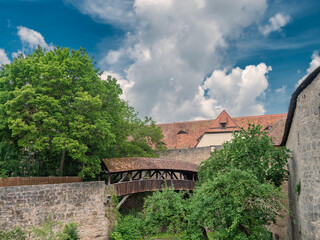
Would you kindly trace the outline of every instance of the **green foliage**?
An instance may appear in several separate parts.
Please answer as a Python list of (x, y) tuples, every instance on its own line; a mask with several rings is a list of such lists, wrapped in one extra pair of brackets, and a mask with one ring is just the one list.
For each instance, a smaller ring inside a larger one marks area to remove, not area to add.
[(63, 232), (65, 235), (65, 236), (64, 240), (80, 240), (79, 232), (78, 229), (78, 225), (74, 223), (68, 223), (70, 224), (66, 224), (64, 228)]
[(80, 238), (78, 233), (77, 224), (71, 223), (65, 225), (64, 229), (62, 229), (62, 224), (59, 222), (54, 222), (49, 220), (45, 222), (40, 226), (29, 226), (29, 230), (23, 229), (19, 226), (17, 226), (10, 230), (4, 231), (0, 230), (0, 239), (7, 240), (27, 240), (31, 239), (36, 240), (79, 240)]
[(145, 200), (143, 211), (145, 231), (147, 236), (155, 235), (165, 228), (170, 232), (176, 234), (177, 239), (180, 239), (179, 233), (183, 233), (186, 227), (187, 214), (186, 209), (188, 199), (185, 199), (186, 192), (176, 192), (172, 189), (168, 188), (164, 188), (161, 192), (157, 191), (155, 192)]
[(273, 185), (268, 183), (261, 184), (256, 176), (251, 172), (238, 169), (231, 169), (224, 173), (218, 173), (214, 179), (206, 181), (198, 187), (192, 197), (191, 203), (191, 208), (189, 212), (189, 222), (197, 226), (203, 226), (212, 230), (216, 239), (272, 239), (269, 232), (265, 226), (271, 222), (275, 222), (276, 217), (283, 206), (282, 201), (282, 196), (280, 190)]
[(6, 231), (0, 230), (0, 239), (3, 240), (24, 240), (28, 239), (26, 233), (21, 227), (17, 226), (10, 230)]
[(46, 52), (39, 47), (34, 53), (25, 57), (21, 56), (15, 59), (11, 64), (3, 65), (0, 69), (0, 162), (6, 162), (4, 167), (8, 176), (59, 175), (78, 175), (93, 178), (100, 170), (100, 159), (108, 157), (133, 156), (154, 156), (155, 152), (148, 144), (157, 147), (162, 137), (161, 130), (155, 126), (154, 122), (148, 118), (144, 121), (140, 120), (132, 107), (120, 98), (122, 91), (115, 79), (110, 77), (105, 81), (101, 80), (99, 71), (83, 48), (77, 51), (59, 47), (52, 51)]
[(121, 217), (118, 220), (118, 222), (113, 229), (113, 230), (110, 234), (110, 239), (113, 240), (134, 240), (143, 239), (143, 235), (144, 231), (143, 230), (143, 226), (141, 217), (133, 216), (135, 215), (129, 215)]
[(233, 138), (231, 142), (226, 142), (221, 150), (216, 150), (212, 153), (211, 157), (202, 163), (199, 173), (200, 182), (215, 178), (218, 173), (225, 172), (230, 168), (237, 168), (246, 171), (251, 171), (257, 178), (259, 182), (263, 183), (271, 181), (276, 186), (280, 186), (283, 181), (287, 179), (289, 173), (285, 167), (287, 163), (287, 159), (289, 158), (289, 150), (284, 147), (277, 148), (273, 147), (272, 138), (268, 136), (266, 132), (260, 130), (263, 128), (261, 126), (250, 125), (247, 131), (243, 130), (233, 134)]

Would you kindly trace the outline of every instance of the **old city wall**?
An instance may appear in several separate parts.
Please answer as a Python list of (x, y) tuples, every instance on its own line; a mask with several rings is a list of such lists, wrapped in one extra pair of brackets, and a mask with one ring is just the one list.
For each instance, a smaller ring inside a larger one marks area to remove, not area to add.
[(108, 239), (108, 233), (111, 223), (112, 216), (106, 217), (106, 212), (110, 207), (106, 200), (112, 193), (112, 189), (106, 187), (105, 182), (87, 182), (60, 184), (24, 186), (8, 187), (0, 187), (0, 229), (8, 230), (18, 225), (23, 227), (33, 225), (40, 225), (50, 217), (53, 221), (58, 221), (63, 223), (74, 222), (79, 224), (79, 231), (82, 239)]
[(318, 75), (307, 88), (306, 88), (299, 94), (295, 111), (286, 146), (292, 151), (292, 159), (289, 163), (290, 176), (289, 189), (290, 209), (293, 213), (290, 225), (292, 229), (290, 239), (320, 239), (320, 130), (319, 132), (320, 120), (319, 110), (320, 104), (320, 75)]
[(160, 154), (160, 157), (166, 158), (167, 159), (184, 161), (200, 165), (199, 164), (210, 157), (211, 150), (211, 146), (207, 146), (209, 147), (190, 148), (186, 149), (170, 149)]

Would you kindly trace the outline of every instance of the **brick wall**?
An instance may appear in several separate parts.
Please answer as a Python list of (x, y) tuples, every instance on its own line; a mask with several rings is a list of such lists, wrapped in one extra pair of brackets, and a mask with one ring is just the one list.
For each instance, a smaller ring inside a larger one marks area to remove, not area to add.
[[(291, 234), (290, 239), (296, 240), (297, 239), (320, 239), (320, 133), (319, 129), (320, 125), (320, 116), (319, 112), (320, 102), (320, 73), (307, 88), (302, 91), (298, 97), (295, 111), (286, 146), (292, 151), (292, 159), (289, 163), (290, 176), (289, 185), (290, 210), (294, 213), (291, 220)], [(300, 184), (300, 194), (297, 193)]]
[(105, 195), (111, 195), (112, 188), (108, 190), (104, 182), (84, 182), (80, 183), (73, 183), (45, 185), (7, 187), (0, 187), (0, 229), (7, 230), (13, 228), (16, 224), (23, 227), (33, 225), (40, 225), (50, 216), (53, 221), (59, 221), (63, 223), (74, 222), (80, 224), (79, 231), (80, 229), (81, 239), (108, 239), (108, 232), (110, 225), (110, 221), (105, 216), (108, 205), (104, 202), (106, 198)]

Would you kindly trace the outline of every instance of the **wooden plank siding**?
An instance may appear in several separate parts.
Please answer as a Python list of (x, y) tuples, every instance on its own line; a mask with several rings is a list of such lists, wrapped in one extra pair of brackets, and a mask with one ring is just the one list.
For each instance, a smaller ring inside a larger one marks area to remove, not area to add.
[(0, 178), (0, 187), (20, 186), (25, 185), (37, 185), (50, 184), (69, 183), (82, 182), (82, 181), (81, 177), (75, 176), (64, 176), (62, 177), (50, 176), (48, 177), (16, 177)]
[(164, 180), (148, 179), (149, 180), (131, 181), (123, 182), (112, 184), (112, 186), (114, 186), (117, 196), (127, 195), (130, 194), (142, 192), (161, 190), (166, 185), (169, 187), (174, 187), (176, 191), (177, 190), (193, 190), (195, 185), (195, 181), (189, 180), (176, 180), (172, 179), (168, 180)]

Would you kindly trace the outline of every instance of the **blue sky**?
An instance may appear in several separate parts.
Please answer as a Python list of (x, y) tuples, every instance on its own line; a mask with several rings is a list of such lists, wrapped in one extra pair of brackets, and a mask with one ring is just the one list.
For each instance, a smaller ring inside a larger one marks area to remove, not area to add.
[(55, 46), (67, 47), (75, 49), (86, 48), (90, 55), (94, 56), (100, 69), (105, 72), (103, 78), (110, 74), (118, 79), (124, 91), (123, 97), (143, 116), (148, 115), (158, 122), (167, 122), (214, 118), (225, 108), (232, 117), (250, 115), (282, 113), (287, 111), (291, 95), (300, 81), (316, 67), (320, 65), (320, 1), (316, 0), (287, 1), (283, 0), (268, 1), (264, 0), (143, 0), (37, 0), (0, 0), (0, 64), (10, 63), (15, 55), (20, 52), (27, 54), (33, 51), (37, 44), (52, 50)]

